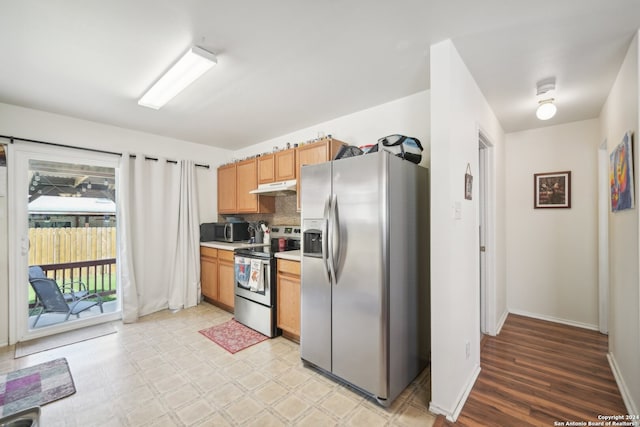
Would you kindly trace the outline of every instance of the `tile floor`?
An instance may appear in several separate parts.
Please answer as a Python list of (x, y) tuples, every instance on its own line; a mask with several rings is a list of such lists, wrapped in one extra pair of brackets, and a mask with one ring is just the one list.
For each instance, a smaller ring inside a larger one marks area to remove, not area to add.
[(298, 345), (281, 337), (266, 341), (232, 355), (200, 334), (199, 330), (227, 321), (232, 315), (204, 302), (198, 307), (174, 313), (165, 311), (146, 316), (134, 324), (115, 323), (118, 333), (16, 359), (13, 346), (0, 348), (0, 373), (63, 357), (67, 357), (78, 393), (42, 407), (41, 425), (49, 427), (62, 426), (231, 426), (235, 425), (262, 426), (298, 425), (303, 426), (431, 426), (436, 418), (427, 411), (430, 391), (429, 369), (425, 370), (388, 409), (384, 409), (365, 396), (302, 365)]

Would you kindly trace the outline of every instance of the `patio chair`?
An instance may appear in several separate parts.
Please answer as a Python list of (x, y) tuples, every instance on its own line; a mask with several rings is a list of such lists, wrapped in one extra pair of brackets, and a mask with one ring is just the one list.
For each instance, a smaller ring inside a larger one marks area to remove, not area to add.
[[(66, 282), (61, 286), (61, 290), (66, 301), (71, 302), (83, 298), (89, 294), (88, 290), (86, 286), (83, 282), (79, 281), (74, 281), (70, 282)], [(29, 280), (37, 278), (48, 278), (40, 266), (29, 266)], [(78, 289), (74, 289), (74, 284), (77, 284)]]
[(73, 314), (78, 318), (80, 313), (93, 307), (98, 306), (103, 314), (102, 299), (98, 294), (88, 294), (81, 298), (70, 302), (66, 301), (64, 295), (54, 280), (47, 278), (36, 278), (30, 279), (30, 283), (40, 302), (41, 309), (33, 325), (34, 328), (43, 313), (57, 313), (66, 314), (65, 321)]

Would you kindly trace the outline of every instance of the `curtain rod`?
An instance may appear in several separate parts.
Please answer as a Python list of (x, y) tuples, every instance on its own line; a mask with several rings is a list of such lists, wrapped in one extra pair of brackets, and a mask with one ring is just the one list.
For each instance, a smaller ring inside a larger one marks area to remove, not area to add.
[[(12, 144), (15, 140), (19, 141), (35, 143), (59, 147), (76, 149), (106, 154), (110, 154), (115, 155), (122, 156), (122, 153), (90, 148), (73, 146), (64, 144), (50, 142), (23, 138), (11, 136), (0, 135), (0, 138), (8, 139)], [(204, 168), (208, 169), (211, 167), (209, 165), (201, 164), (196, 163), (195, 166)], [(152, 157), (145, 156), (145, 160), (150, 160), (157, 161), (160, 159)], [(175, 160), (167, 160), (168, 163), (176, 164), (179, 162)], [(136, 155), (129, 155), (133, 158), (136, 158)]]

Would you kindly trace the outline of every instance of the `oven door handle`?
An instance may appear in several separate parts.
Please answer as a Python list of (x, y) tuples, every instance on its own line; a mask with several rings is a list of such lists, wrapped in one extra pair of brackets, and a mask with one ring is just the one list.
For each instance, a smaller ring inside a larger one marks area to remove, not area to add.
[(270, 285), (270, 279), (269, 275), (270, 271), (270, 262), (268, 261), (262, 261), (262, 275), (264, 291), (266, 292), (269, 289)]

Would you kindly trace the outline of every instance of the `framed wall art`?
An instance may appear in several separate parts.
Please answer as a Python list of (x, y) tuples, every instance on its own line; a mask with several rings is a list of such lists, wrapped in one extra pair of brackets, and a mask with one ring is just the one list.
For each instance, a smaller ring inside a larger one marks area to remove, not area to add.
[(632, 133), (627, 131), (624, 136), (622, 141), (613, 151), (610, 155), (610, 159), (609, 178), (610, 186), (611, 208), (613, 212), (634, 208), (634, 187)]
[(471, 173), (470, 165), (468, 162), (465, 175), (464, 194), (464, 196), (466, 200), (472, 200), (472, 189), (473, 177)]
[(534, 208), (571, 208), (571, 171), (561, 171), (563, 172), (540, 173), (534, 174)]

